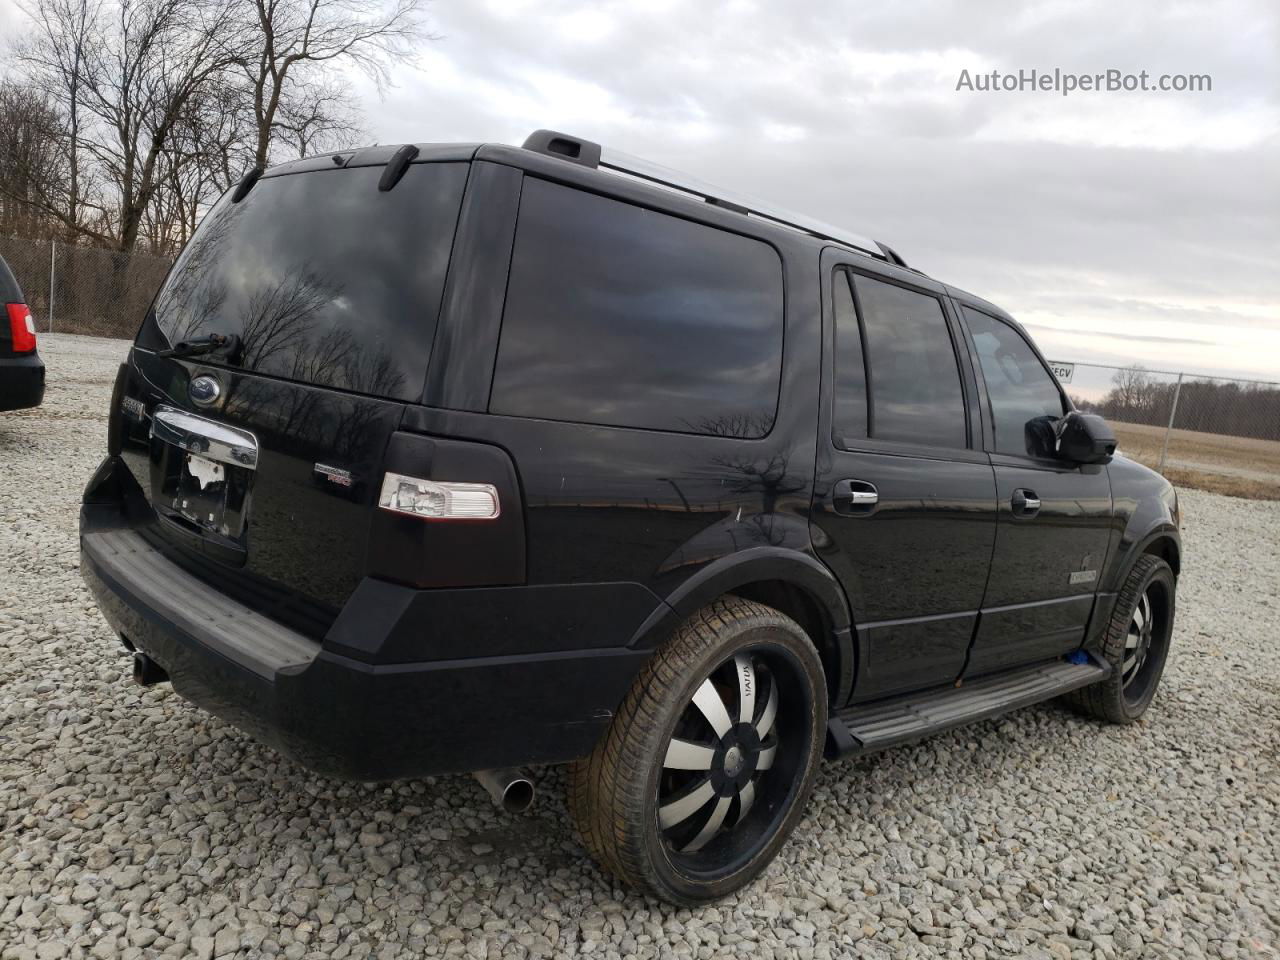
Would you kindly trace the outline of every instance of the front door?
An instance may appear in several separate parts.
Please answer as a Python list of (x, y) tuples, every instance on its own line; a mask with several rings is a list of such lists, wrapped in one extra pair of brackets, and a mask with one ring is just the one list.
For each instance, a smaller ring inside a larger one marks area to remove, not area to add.
[(995, 473), (999, 511), (991, 573), (966, 677), (1059, 656), (1077, 649), (1084, 639), (1109, 541), (1112, 507), (1109, 477), (1106, 466), (1066, 464), (1055, 457), (1052, 424), (1069, 409), (1061, 390), (1034, 347), (1014, 325), (967, 304), (959, 308), (985, 389), (983, 404), (990, 428), (988, 444)]
[(847, 265), (830, 249), (824, 257), (824, 371), (812, 529), (814, 546), (843, 583), (858, 631), (859, 659), (852, 700), (860, 701), (956, 681), (963, 669), (986, 583), (995, 538), (996, 492), (991, 463), (970, 429), (977, 424), (976, 384), (968, 363), (959, 362), (959, 340), (939, 288), (914, 274), (889, 268), (884, 276)]

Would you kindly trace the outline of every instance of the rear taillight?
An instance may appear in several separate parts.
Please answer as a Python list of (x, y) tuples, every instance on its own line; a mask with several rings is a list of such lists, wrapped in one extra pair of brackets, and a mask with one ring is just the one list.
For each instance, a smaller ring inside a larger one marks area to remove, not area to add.
[(36, 334), (34, 320), (28, 306), (22, 303), (8, 303), (7, 311), (11, 335), (11, 342), (12, 350), (17, 353), (24, 353), (36, 351)]
[(497, 488), (488, 484), (465, 483), (432, 481), (389, 472), (384, 477), (378, 504), (384, 509), (425, 519), (470, 520), (494, 520), (501, 514)]

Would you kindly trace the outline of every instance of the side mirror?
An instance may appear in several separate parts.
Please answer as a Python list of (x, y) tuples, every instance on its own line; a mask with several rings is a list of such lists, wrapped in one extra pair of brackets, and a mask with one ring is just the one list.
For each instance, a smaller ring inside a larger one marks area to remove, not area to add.
[(1057, 431), (1057, 454), (1059, 458), (1070, 462), (1084, 464), (1107, 464), (1115, 453), (1117, 442), (1113, 431), (1103, 418), (1097, 415), (1072, 411), (1060, 421)]

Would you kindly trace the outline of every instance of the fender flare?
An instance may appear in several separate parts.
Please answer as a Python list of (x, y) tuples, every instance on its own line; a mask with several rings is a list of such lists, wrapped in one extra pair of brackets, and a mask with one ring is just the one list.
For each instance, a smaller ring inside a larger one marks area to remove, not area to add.
[(667, 637), (682, 622), (699, 609), (719, 597), (753, 583), (772, 581), (787, 583), (804, 593), (822, 612), (830, 636), (816, 639), (821, 654), (834, 658), (835, 676), (830, 678), (834, 703), (845, 703), (852, 686), (856, 665), (856, 654), (852, 616), (844, 590), (829, 568), (813, 556), (799, 551), (773, 547), (754, 547), (718, 558), (699, 569), (669, 593), (662, 604), (636, 631), (628, 645), (633, 648), (651, 649)]
[(1149, 527), (1140, 535), (1131, 539), (1126, 536), (1121, 539), (1114, 561), (1111, 566), (1106, 587), (1106, 592), (1115, 592), (1119, 590), (1133, 564), (1137, 558), (1147, 552), (1150, 546), (1160, 540), (1167, 540), (1172, 544), (1179, 560), (1175, 573), (1180, 569), (1180, 560), (1183, 553), (1179, 528), (1168, 520), (1161, 519)]

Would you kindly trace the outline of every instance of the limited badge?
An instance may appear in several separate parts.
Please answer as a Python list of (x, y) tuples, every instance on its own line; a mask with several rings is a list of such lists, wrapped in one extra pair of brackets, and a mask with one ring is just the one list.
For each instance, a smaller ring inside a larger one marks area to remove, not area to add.
[(343, 487), (351, 487), (353, 483), (352, 474), (347, 470), (317, 462), (313, 468), (315, 472), (330, 482)]

